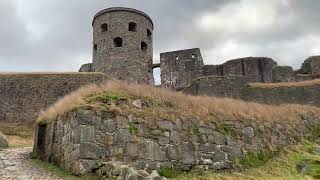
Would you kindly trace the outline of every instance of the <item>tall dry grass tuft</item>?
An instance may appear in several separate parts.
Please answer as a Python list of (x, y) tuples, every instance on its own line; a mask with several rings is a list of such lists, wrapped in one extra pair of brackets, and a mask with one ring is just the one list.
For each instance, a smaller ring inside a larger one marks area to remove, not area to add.
[(41, 118), (48, 119), (53, 119), (62, 114), (73, 109), (78, 106), (86, 104), (85, 103), (83, 98), (91, 94), (98, 93), (102, 92), (102, 88), (95, 84), (91, 84), (82, 87), (68, 95), (58, 100), (56, 103), (40, 113), (40, 120), (41, 122)]
[(203, 96), (193, 96), (184, 94), (180, 92), (175, 92), (165, 89), (156, 88), (152, 86), (144, 85), (129, 84), (125, 82), (117, 81), (109, 81), (105, 84), (99, 85), (92, 85), (84, 87), (60, 100), (54, 105), (42, 113), (42, 117), (45, 119), (52, 119), (80, 105), (85, 104), (84, 97), (90, 95), (90, 94), (101, 93), (105, 91), (123, 94), (139, 98), (148, 98), (155, 102), (167, 104), (172, 104), (172, 108), (160, 106), (150, 107), (149, 111), (155, 112), (160, 114), (171, 113), (184, 117), (193, 117), (195, 116), (204, 119), (222, 118), (227, 120), (246, 119), (250, 119), (274, 121), (280, 121), (284, 120), (289, 121), (297, 121), (299, 113), (307, 112), (311, 112), (319, 116), (320, 114), (320, 108), (310, 106), (294, 105), (282, 105), (278, 106), (266, 105), (234, 99), (209, 97)]
[(279, 83), (251, 83), (250, 85), (251, 87), (266, 88), (271, 88), (288, 87), (302, 87), (309, 86), (320, 85), (320, 79), (317, 79), (313, 80), (297, 82)]

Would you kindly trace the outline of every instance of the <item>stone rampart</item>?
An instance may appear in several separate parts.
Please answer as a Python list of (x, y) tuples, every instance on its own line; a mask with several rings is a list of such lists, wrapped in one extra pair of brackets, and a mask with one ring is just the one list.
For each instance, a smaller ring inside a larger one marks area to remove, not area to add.
[(320, 106), (320, 84), (301, 86), (284, 87), (278, 86), (272, 87), (268, 87), (250, 86), (246, 78), (242, 76), (233, 76), (217, 77), (211, 76), (213, 77), (207, 77), (199, 78), (192, 82), (190, 86), (183, 91), (188, 94), (197, 95), (203, 95), (219, 97), (227, 97), (243, 99), (243, 100), (256, 102), (268, 104), (300, 104), (305, 105)]
[(154, 170), (160, 170), (165, 167), (172, 168), (176, 171), (187, 171), (195, 167), (218, 170), (234, 168), (235, 159), (249, 152), (258, 152), (262, 150), (275, 151), (280, 147), (301, 142), (306, 134), (306, 125), (319, 123), (319, 118), (307, 113), (301, 115), (301, 121), (292, 123), (284, 122), (242, 119), (235, 120), (221, 119), (212, 120), (188, 119), (184, 120), (178, 119), (161, 119), (154, 117), (137, 117), (133, 115), (121, 115), (111, 111), (96, 112), (92, 110), (78, 109), (72, 112), (66, 113), (48, 124), (39, 124), (37, 130), (39, 137), (35, 139), (34, 156), (47, 161), (55, 163), (64, 169), (78, 175), (95, 172), (101, 177), (118, 176), (119, 170), (112, 169), (114, 164), (125, 164), (140, 170), (145, 170), (150, 173)]
[(9, 73), (7, 74), (0, 74), (0, 122), (14, 122), (29, 123), (35, 122), (40, 111), (52, 104), (60, 98), (84, 85), (92, 83), (100, 83), (107, 79), (103, 73)]

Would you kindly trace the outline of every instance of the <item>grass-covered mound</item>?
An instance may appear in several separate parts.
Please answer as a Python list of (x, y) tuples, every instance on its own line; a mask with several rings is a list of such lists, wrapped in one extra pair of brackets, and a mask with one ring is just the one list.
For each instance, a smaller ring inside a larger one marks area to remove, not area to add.
[(185, 119), (195, 118), (212, 121), (219, 119), (229, 120), (250, 119), (266, 121), (290, 121), (291, 123), (298, 122), (300, 113), (311, 113), (318, 117), (320, 116), (320, 108), (310, 106), (294, 105), (284, 105), (278, 106), (266, 105), (238, 100), (233, 99), (186, 95), (182, 93), (153, 87), (154, 86), (129, 84), (125, 82), (117, 81), (110, 81), (105, 84), (99, 85), (90, 85), (83, 87), (58, 101), (46, 110), (41, 113), (39, 120), (44, 121), (54, 120), (57, 116), (81, 107), (99, 110), (111, 110), (123, 114), (132, 113), (137, 115), (150, 116), (168, 119), (180, 118)]

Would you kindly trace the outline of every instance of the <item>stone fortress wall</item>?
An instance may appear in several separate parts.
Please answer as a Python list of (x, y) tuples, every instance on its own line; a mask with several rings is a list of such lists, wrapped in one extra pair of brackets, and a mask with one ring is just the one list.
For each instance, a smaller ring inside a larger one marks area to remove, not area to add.
[(195, 95), (201, 95), (219, 97), (225, 97), (245, 100), (246, 101), (256, 102), (266, 104), (278, 105), (283, 104), (295, 104), (308, 105), (320, 107), (320, 84), (307, 85), (303, 86), (281, 87), (276, 87), (272, 88), (250, 85), (248, 80), (242, 76), (208, 76), (206, 77), (202, 77), (195, 80), (190, 84), (190, 86), (184, 89), (184, 93)]
[(29, 123), (33, 124), (36, 120), (41, 110), (43, 110), (64, 96), (84, 85), (94, 83), (99, 83), (104, 81), (108, 78), (104, 74), (100, 73), (8, 73), (6, 74), (0, 74), (0, 124), (5, 122), (10, 123), (14, 122)]
[(311, 114), (301, 114), (301, 120), (297, 123), (278, 121), (250, 120), (246, 119), (230, 120), (224, 119), (213, 121), (207, 121), (199, 119), (160, 119), (156, 117), (137, 117), (133, 115), (121, 115), (111, 111), (97, 112), (93, 110), (78, 109), (77, 111), (69, 112), (46, 124), (37, 126), (37, 133), (45, 136), (39, 136), (35, 139), (33, 156), (48, 162), (54, 163), (63, 169), (77, 175), (81, 175), (94, 172), (103, 179), (113, 176), (118, 176), (122, 173), (121, 165), (127, 165), (143, 172), (150, 173), (154, 170), (160, 170), (166, 167), (173, 168), (175, 172), (188, 171), (195, 167), (217, 170), (230, 169), (234, 168), (235, 160), (248, 152), (260, 152), (264, 150), (275, 151), (281, 147), (301, 142), (309, 132), (307, 127), (319, 124), (319, 119)]

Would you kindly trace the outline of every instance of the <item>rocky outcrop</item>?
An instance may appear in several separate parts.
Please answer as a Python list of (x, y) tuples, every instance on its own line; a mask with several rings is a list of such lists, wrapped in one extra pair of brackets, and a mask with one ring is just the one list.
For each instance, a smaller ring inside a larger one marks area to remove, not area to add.
[(4, 148), (8, 147), (8, 143), (9, 145), (7, 137), (0, 131), (0, 148)]
[(38, 125), (36, 134), (40, 135), (44, 133), (44, 136), (36, 136), (34, 151), (34, 156), (57, 164), (62, 168), (75, 174), (82, 174), (90, 172), (94, 172), (103, 177), (122, 175), (121, 165), (128, 165), (122, 171), (129, 171), (138, 176), (150, 176), (154, 170), (160, 172), (165, 168), (174, 169), (174, 171), (187, 171), (195, 167), (218, 170), (227, 169), (232, 169), (236, 158), (243, 155), (247, 152), (258, 152), (262, 150), (276, 151), (278, 147), (301, 142), (308, 130), (304, 127), (315, 122), (319, 124), (319, 119), (311, 114), (301, 116), (301, 121), (295, 123), (242, 119), (235, 120), (221, 119), (210, 120), (192, 119), (161, 119), (154, 117), (148, 117), (129, 115), (121, 115), (111, 111), (98, 111), (79, 109), (65, 114), (47, 124)]

